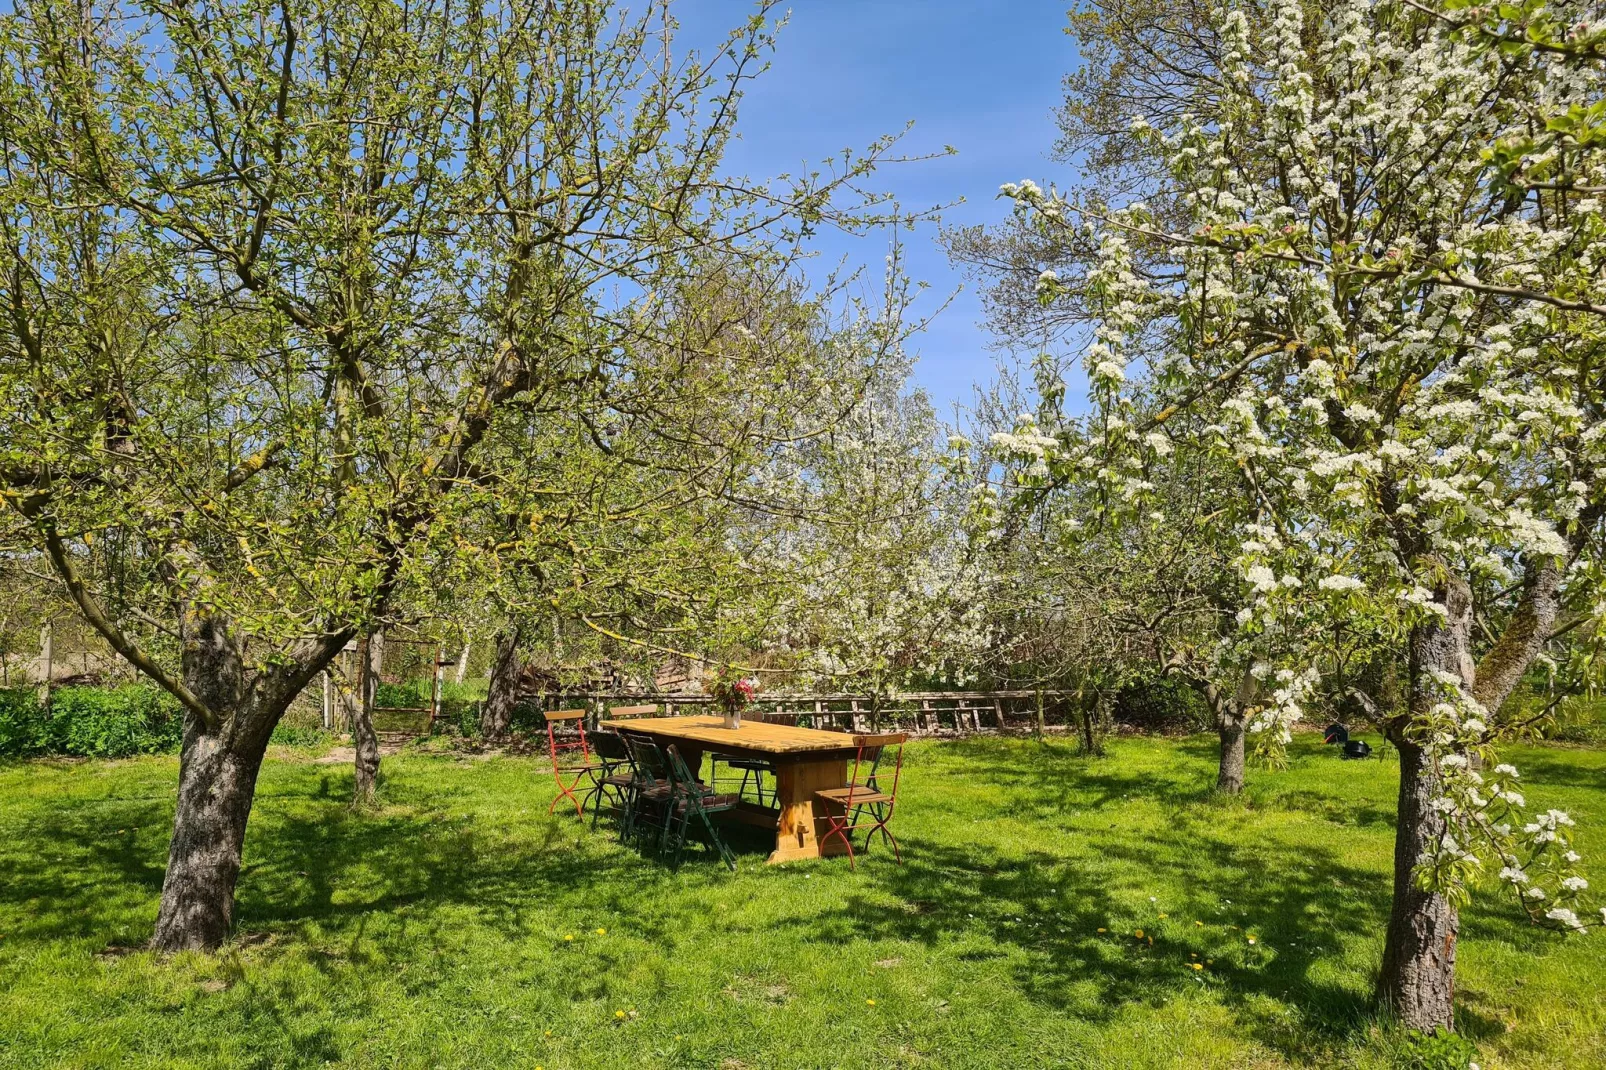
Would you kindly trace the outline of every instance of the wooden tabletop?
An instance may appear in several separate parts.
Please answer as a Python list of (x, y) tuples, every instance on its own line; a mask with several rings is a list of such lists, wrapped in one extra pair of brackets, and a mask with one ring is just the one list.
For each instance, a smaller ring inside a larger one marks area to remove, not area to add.
[(690, 716), (600, 721), (603, 726), (660, 738), (685, 740), (699, 744), (705, 749), (729, 752), (749, 752), (773, 756), (820, 756), (830, 754), (851, 754), (855, 749), (854, 737), (850, 734), (745, 720), (738, 729), (725, 729), (721, 717)]

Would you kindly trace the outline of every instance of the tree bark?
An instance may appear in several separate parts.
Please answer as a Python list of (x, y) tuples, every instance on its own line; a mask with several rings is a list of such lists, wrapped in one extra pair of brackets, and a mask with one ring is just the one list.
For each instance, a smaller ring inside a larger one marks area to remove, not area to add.
[[(1428, 1032), (1453, 1030), (1454, 961), (1459, 922), (1456, 908), (1441, 895), (1418, 888), (1414, 874), (1424, 849), (1438, 840), (1445, 832), (1445, 817), (1430, 806), (1439, 793), (1436, 773), (1424, 749), (1406, 734), (1407, 722), (1396, 720), (1389, 727), (1390, 740), (1399, 749), (1401, 766), (1394, 865), (1394, 889), (1379, 982), (1380, 998), (1405, 1027)], [(1422, 718), (1439, 698), (1430, 681), (1433, 670), (1454, 674), (1470, 690), (1474, 673), (1470, 650), (1472, 611), (1470, 590), (1464, 581), (1450, 575), (1436, 596), (1446, 615), (1414, 627), (1410, 640), (1410, 719)]]
[(1242, 793), (1245, 777), (1245, 719), (1235, 712), (1218, 714), (1217, 722), (1220, 752), (1216, 787), (1218, 791), (1229, 794)]
[(211, 713), (210, 719), (186, 708), (178, 795), (168, 863), (152, 946), (159, 951), (213, 950), (227, 938), (233, 920), (234, 892), (241, 865), (241, 854), (256, 780), (271, 732), (293, 698), (344, 642), (344, 636), (309, 645), (284, 663), (265, 670), (247, 671), (241, 645), (221, 615), (189, 612), (183, 622), (182, 676), (186, 687)]
[(50, 710), (53, 680), (53, 625), (48, 621), (41, 627), (41, 649), (40, 660), (44, 666), (39, 691), (39, 704), (42, 710)]
[(237, 720), (229, 717), (222, 732), (208, 732), (199, 718), (188, 712), (181, 759), (180, 785), (168, 863), (152, 947), (160, 951), (211, 950), (223, 944), (232, 926), (235, 888), (241, 865), (241, 854), (256, 781), (267, 739), (241, 746), (230, 737)]
[(359, 684), (359, 700), (354, 706), (353, 729), (355, 782), (354, 805), (371, 805), (376, 799), (380, 756), (372, 718), (376, 679), (373, 663), (373, 643), (370, 637), (364, 636), (357, 641), (357, 653)]
[(1456, 908), (1441, 895), (1422, 890), (1415, 884), (1414, 871), (1422, 850), (1444, 833), (1444, 816), (1429, 808), (1436, 791), (1435, 775), (1422, 748), (1404, 739), (1395, 742), (1400, 751), (1401, 767), (1394, 865), (1394, 891), (1386, 937), (1380, 983), (1380, 997), (1405, 1027), (1425, 1031), (1450, 1031), (1453, 1027), (1454, 961), (1459, 922)]
[(505, 740), (509, 734), (513, 709), (517, 699), (521, 669), (521, 662), (519, 650), (521, 636), (517, 628), (510, 628), (499, 633), (496, 638), (496, 653), (489, 684), (487, 699), (481, 709), (480, 727), (482, 736), (489, 740)]
[(1110, 722), (1110, 710), (1115, 700), (1114, 690), (1102, 688), (1094, 692), (1091, 699), (1080, 704), (1080, 729), (1082, 752), (1088, 756), (1102, 757), (1104, 753), (1104, 730)]

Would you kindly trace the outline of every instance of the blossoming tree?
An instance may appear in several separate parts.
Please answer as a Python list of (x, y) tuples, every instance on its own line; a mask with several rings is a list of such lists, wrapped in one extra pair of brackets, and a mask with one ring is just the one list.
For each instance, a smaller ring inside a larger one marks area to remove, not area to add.
[[(1160, 116), (1127, 115), (1126, 135), (1157, 163), (1151, 197), (1112, 205), (1020, 184), (1004, 190), (1037, 224), (1077, 231), (1100, 251), (1074, 289), (1096, 314), (1087, 357), (1095, 437), (1086, 447), (1048, 450), (1049, 477), (1075, 472), (1118, 501), (1146, 501), (1161, 436), (1177, 436), (1237, 467), (1260, 515), (1236, 558), (1247, 600), (1229, 643), (1258, 650), (1289, 685), (1254, 724), (1275, 737), (1334, 661), (1322, 635), (1333, 626), (1403, 651), (1409, 672), (1403, 709), (1374, 704), (1375, 717), (1402, 757), (1393, 895), (1379, 993), (1409, 1027), (1451, 1029), (1457, 911), (1479, 874), (1500, 878), (1535, 920), (1576, 931), (1588, 925), (1565, 812), (1528, 816), (1516, 769), (1497, 760), (1504, 702), (1563, 630), (1589, 655), (1606, 629), (1602, 518), (1606, 515), (1606, 229), (1599, 34), (1582, 5), (1550, 5), (1545, 23), (1519, 9), (1463, 14), (1405, 0), (1346, 0), (1317, 7), (1280, 0), (1257, 27), (1237, 5), (1215, 8), (1209, 60), (1182, 77), (1185, 106)], [(1044, 301), (1058, 300), (1063, 286), (1050, 274), (1040, 284)]]

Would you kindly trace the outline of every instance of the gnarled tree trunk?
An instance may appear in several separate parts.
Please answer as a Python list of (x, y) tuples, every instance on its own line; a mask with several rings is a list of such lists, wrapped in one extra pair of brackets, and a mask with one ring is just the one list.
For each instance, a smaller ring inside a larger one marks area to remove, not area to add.
[(496, 653), (490, 678), (487, 698), (481, 709), (480, 727), (482, 736), (489, 740), (504, 740), (509, 734), (513, 709), (517, 699), (521, 669), (519, 649), (521, 636), (517, 628), (510, 628), (498, 634), (496, 641)]
[(227, 937), (232, 925), (235, 890), (246, 828), (266, 741), (242, 745), (232, 737), (233, 718), (219, 731), (209, 731), (197, 716), (188, 715), (182, 751), (178, 803), (153, 945), (158, 950), (216, 949)]
[(366, 636), (358, 639), (357, 650), (359, 689), (359, 701), (354, 705), (353, 727), (355, 787), (354, 805), (371, 805), (376, 799), (380, 755), (372, 717), (377, 680), (374, 662), (375, 645), (372, 638)]
[[(1444, 896), (1418, 888), (1414, 873), (1424, 850), (1445, 833), (1445, 816), (1430, 806), (1439, 793), (1438, 777), (1425, 751), (1406, 734), (1406, 724), (1395, 721), (1389, 728), (1389, 737), (1400, 752), (1401, 765), (1394, 865), (1394, 888), (1379, 984), (1380, 998), (1407, 1028), (1428, 1031), (1452, 1031), (1455, 948), (1459, 926), (1457, 910)], [(1451, 575), (1436, 596), (1446, 615), (1415, 626), (1410, 639), (1410, 718), (1422, 718), (1439, 699), (1430, 676), (1435, 670), (1457, 676), (1470, 693), (1475, 673), (1470, 651), (1472, 616), (1471, 592), (1465, 582)]]
[(1218, 712), (1217, 721), (1218, 735), (1220, 743), (1217, 790), (1231, 794), (1241, 793), (1244, 787), (1245, 771), (1245, 722), (1242, 715), (1234, 710)]
[(178, 796), (168, 863), (152, 946), (161, 951), (217, 948), (227, 937), (233, 921), (234, 893), (241, 866), (242, 848), (257, 778), (271, 732), (296, 694), (324, 667), (344, 642), (344, 635), (309, 642), (286, 661), (261, 670), (247, 670), (240, 643), (220, 615), (192, 613), (183, 621), (182, 681), (210, 716), (186, 708)]
[(1406, 1027), (1426, 1031), (1447, 1031), (1453, 1028), (1454, 961), (1459, 924), (1456, 908), (1440, 894), (1426, 891), (1416, 886), (1414, 872), (1423, 850), (1443, 834), (1445, 818), (1429, 806), (1437, 793), (1436, 776), (1421, 747), (1407, 740), (1395, 740), (1400, 753), (1401, 772), (1394, 864), (1394, 894), (1388, 923), (1379, 992), (1384, 1002)]

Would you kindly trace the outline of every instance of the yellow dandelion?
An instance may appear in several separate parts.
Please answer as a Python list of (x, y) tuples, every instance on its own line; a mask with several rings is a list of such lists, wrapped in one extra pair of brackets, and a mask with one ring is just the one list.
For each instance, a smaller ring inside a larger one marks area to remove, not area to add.
[(567, 934), (562, 938), (567, 942), (574, 941), (574, 934), (570, 933), (571, 934)]
[(865, 1003), (869, 1006), (875, 1006), (877, 1002), (873, 999), (867, 999)]
[(1148, 946), (1152, 947), (1154, 943), (1153, 937), (1151, 936), (1147, 938)]
[(551, 1030), (547, 1030), (543, 1033), (545, 1037), (550, 1038), (554, 1035)]
[(1105, 933), (1107, 932), (1106, 928), (1101, 927), (1097, 929), (1097, 933)]
[(1137, 929), (1134, 934), (1136, 938), (1141, 939), (1145, 936), (1143, 929)]
[(600, 927), (596, 929), (597, 935), (607, 935), (607, 928)]
[(1165, 913), (1159, 913), (1158, 916), (1159, 919), (1165, 919), (1169, 916)]
[(1196, 971), (1202, 971), (1204, 967), (1202, 964), (1196, 962), (1191, 964), (1193, 969)]
[(1193, 923), (1198, 927), (1203, 927), (1204, 923), (1200, 920), (1197, 920)]
[(616, 1010), (615, 1015), (616, 1019), (624, 1019), (626, 1016), (626, 1012), (623, 1010)]

